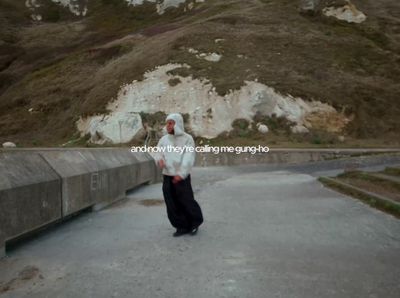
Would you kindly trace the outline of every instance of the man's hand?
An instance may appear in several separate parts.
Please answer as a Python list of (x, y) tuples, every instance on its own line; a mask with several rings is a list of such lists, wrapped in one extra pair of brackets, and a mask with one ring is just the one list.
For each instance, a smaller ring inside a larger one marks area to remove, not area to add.
[(174, 175), (172, 182), (175, 184), (183, 180), (183, 178), (181, 176), (177, 175), (175, 177)]
[(161, 169), (165, 167), (165, 164), (164, 159), (163, 161), (162, 159), (158, 161), (158, 165)]

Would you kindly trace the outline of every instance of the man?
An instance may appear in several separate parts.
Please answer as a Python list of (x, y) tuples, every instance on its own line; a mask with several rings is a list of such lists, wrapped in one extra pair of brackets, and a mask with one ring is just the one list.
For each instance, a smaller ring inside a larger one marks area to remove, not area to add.
[(172, 225), (176, 228), (176, 232), (172, 236), (176, 237), (186, 234), (196, 235), (199, 226), (203, 223), (203, 216), (199, 204), (195, 201), (191, 184), (191, 178), (190, 173), (195, 161), (195, 144), (191, 135), (187, 134), (184, 130), (183, 119), (179, 113), (174, 113), (167, 116), (164, 130), (167, 134), (160, 139), (157, 146), (161, 152), (154, 157), (159, 167), (163, 169), (163, 186), (162, 188), (167, 210), (168, 217)]

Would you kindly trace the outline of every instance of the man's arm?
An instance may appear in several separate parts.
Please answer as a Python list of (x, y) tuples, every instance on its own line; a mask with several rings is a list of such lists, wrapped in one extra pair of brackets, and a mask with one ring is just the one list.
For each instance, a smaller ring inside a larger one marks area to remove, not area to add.
[(153, 153), (153, 157), (155, 161), (155, 162), (160, 168), (164, 168), (165, 164), (165, 157), (163, 153), (164, 152), (160, 152), (160, 148), (164, 147), (163, 146), (163, 139), (161, 138), (158, 143), (157, 145), (158, 149), (159, 152), (157, 152)]
[(196, 156), (195, 149), (195, 143), (192, 136), (189, 135), (188, 141), (186, 143), (186, 147), (185, 151), (181, 160), (181, 165), (178, 174), (182, 179), (186, 179), (187, 177), (190, 173), (195, 162), (195, 154)]

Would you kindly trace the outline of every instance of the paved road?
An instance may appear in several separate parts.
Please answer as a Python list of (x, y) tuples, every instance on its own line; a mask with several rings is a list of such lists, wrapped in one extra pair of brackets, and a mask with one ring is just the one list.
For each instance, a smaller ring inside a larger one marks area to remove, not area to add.
[[(9, 251), (9, 257), (0, 261), (0, 297), (250, 297), (400, 297), (400, 221), (391, 216), (323, 187), (315, 178), (320, 173), (335, 173), (345, 166), (345, 161), (330, 161), (314, 164), (291, 166), (253, 166), (222, 168), (196, 168), (192, 176), (195, 195), (204, 210), (205, 222), (197, 236), (171, 237), (173, 231), (166, 217), (164, 205), (144, 206), (141, 200), (162, 199), (160, 184), (143, 187), (129, 195), (129, 199), (99, 212), (83, 214)], [(373, 168), (386, 164), (400, 164), (400, 160), (372, 158), (362, 160), (362, 166)]]

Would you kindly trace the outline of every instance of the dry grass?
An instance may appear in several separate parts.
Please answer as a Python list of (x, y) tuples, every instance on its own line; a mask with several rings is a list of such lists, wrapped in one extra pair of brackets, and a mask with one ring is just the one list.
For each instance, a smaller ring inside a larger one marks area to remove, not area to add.
[(400, 201), (400, 184), (396, 183), (392, 181), (370, 175), (369, 173), (363, 172), (353, 171), (355, 172), (349, 172), (339, 175), (337, 179), (346, 183), (366, 190), (370, 192), (376, 193), (396, 201)]
[(395, 176), (400, 176), (400, 168), (390, 167), (388, 167), (381, 173), (390, 175)]
[(331, 188), (339, 192), (350, 196), (360, 200), (365, 203), (372, 207), (388, 213), (400, 219), (400, 209), (399, 204), (395, 204), (386, 200), (382, 200), (376, 196), (370, 195), (352, 188), (347, 187), (342, 184), (336, 182), (335, 179), (329, 179), (325, 177), (320, 177), (318, 180), (326, 186)]
[[(126, 9), (122, 0), (91, 1), (90, 16), (80, 21), (66, 19), (61, 15), (61, 22), (27, 27), (21, 7), (7, 8), (15, 21), (5, 23), (10, 29), (2, 35), (13, 41), (6, 44), (17, 50), (2, 56), (0, 42), (0, 63), (5, 60), (6, 69), (0, 72), (0, 141), (12, 140), (22, 146), (57, 145), (76, 138), (75, 123), (79, 116), (106, 112), (106, 104), (116, 96), (121, 85), (143, 77), (145, 71), (169, 62), (187, 63), (192, 66), (190, 70), (176, 70), (175, 73), (210, 79), (220, 95), (243, 86), (245, 80), (257, 79), (282, 93), (325, 102), (356, 117), (346, 129), (346, 142), (338, 143), (337, 136), (318, 131), (300, 136), (292, 136), (284, 123), (269, 123), (272, 132), (266, 136), (253, 131), (239, 131), (237, 135), (219, 138), (213, 142), (229, 142), (233, 140), (250, 143), (264, 141), (272, 145), (311, 146), (393, 146), (399, 144), (400, 124), (400, 105), (398, 99), (400, 95), (400, 22), (392, 16), (400, 12), (400, 4), (394, 0), (379, 4), (354, 1), (368, 16), (368, 22), (359, 25), (347, 24), (319, 16), (309, 17), (300, 15), (293, 1), (272, 0), (268, 1), (224, 1), (208, 0), (191, 13), (183, 14), (182, 9), (172, 10), (162, 16), (156, 15), (152, 4)], [(203, 52), (218, 52), (224, 56), (220, 62), (214, 63), (199, 59), (186, 51), (189, 46)], [(216, 38), (223, 38), (223, 42), (215, 43)], [(21, 28), (16, 35), (12, 28)], [(34, 108), (35, 113), (29, 113), (28, 108)]]

